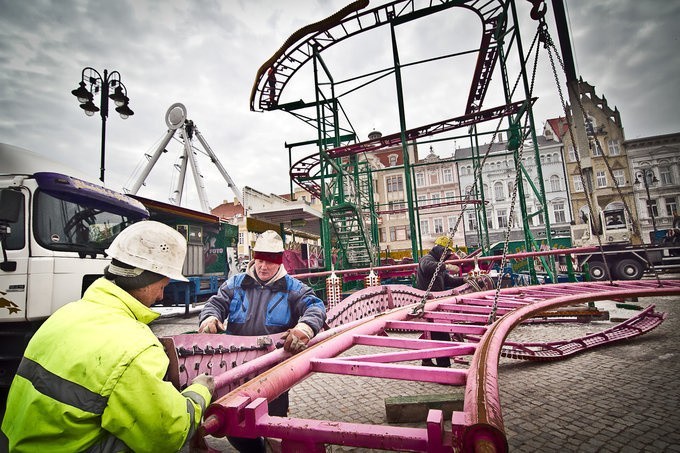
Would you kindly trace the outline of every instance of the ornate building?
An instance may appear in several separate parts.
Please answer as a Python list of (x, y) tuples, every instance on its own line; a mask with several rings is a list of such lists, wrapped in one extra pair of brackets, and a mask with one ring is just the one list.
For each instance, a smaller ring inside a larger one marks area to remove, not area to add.
[(563, 151), (571, 199), (571, 207), (576, 223), (584, 226), (590, 210), (585, 188), (591, 194), (590, 201), (594, 215), (614, 204), (625, 203), (633, 218), (637, 218), (627, 153), (624, 145), (624, 132), (618, 108), (611, 109), (605, 97), (599, 97), (596, 93), (594, 87), (580, 79), (578, 85), (580, 97), (576, 105), (572, 105), (572, 112), (582, 112), (583, 122), (579, 121), (579, 115), (568, 122), (573, 125), (570, 133), (565, 117), (550, 119), (546, 122), (545, 132), (564, 144)]
[(644, 242), (649, 242), (651, 235), (657, 230), (657, 236), (662, 236), (664, 231), (674, 225), (679, 226), (678, 207), (680, 200), (680, 133), (646, 137), (625, 141), (624, 145), (630, 162), (630, 179), (633, 189), (636, 208), (639, 215), (638, 219)]

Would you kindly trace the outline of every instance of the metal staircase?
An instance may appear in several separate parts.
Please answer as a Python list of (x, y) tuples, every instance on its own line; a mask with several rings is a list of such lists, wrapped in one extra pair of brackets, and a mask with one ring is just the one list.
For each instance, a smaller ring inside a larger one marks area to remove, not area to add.
[(366, 235), (367, 231), (361, 212), (356, 205), (349, 203), (344, 203), (328, 207), (326, 213), (329, 219), (336, 242), (342, 257), (345, 268), (370, 267), (374, 262), (374, 256), (372, 249), (370, 237)]

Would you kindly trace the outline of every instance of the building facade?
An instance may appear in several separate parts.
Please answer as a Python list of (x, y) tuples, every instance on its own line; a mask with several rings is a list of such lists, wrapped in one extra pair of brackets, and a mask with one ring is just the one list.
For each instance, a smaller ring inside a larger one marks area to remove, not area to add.
[[(484, 210), (475, 208), (476, 204), (470, 203), (464, 212), (465, 228), (465, 240), (469, 248), (474, 249), (486, 243), (486, 234), (490, 245), (503, 241), (509, 228), (509, 241), (521, 241), (525, 238), (522, 218), (525, 214), (533, 238), (540, 241), (546, 239), (546, 214), (552, 237), (561, 237), (568, 236), (572, 213), (569, 206), (569, 196), (560, 142), (549, 135), (537, 137), (538, 159), (534, 151), (534, 145), (530, 142), (525, 143), (522, 152), (522, 170), (516, 168), (513, 155), (507, 148), (507, 143), (500, 140), (491, 144), (481, 145), (479, 151), (473, 153), (473, 148), (458, 148), (455, 153), (461, 187), (464, 193), (471, 193), (471, 198), (486, 205)], [(526, 212), (522, 212), (519, 192), (515, 197), (515, 204), (512, 208), (512, 200), (516, 185), (516, 176), (518, 172), (522, 177), (522, 185)], [(475, 161), (482, 163), (481, 178), (475, 189)], [(540, 194), (544, 190), (545, 208)]]
[(630, 179), (642, 236), (644, 242), (649, 242), (656, 230), (656, 236), (663, 236), (663, 231), (673, 227), (680, 227), (680, 221), (678, 215), (678, 205), (680, 201), (680, 133), (646, 137), (625, 141), (624, 145), (630, 162)]
[(590, 216), (599, 216), (599, 212), (617, 204), (624, 204), (633, 220), (638, 217), (634, 200), (628, 157), (623, 143), (625, 139), (619, 111), (610, 108), (605, 97), (596, 95), (595, 88), (582, 80), (578, 82), (579, 96), (578, 105), (572, 106), (572, 112), (583, 112), (583, 124), (578, 117), (568, 120), (572, 127), (570, 131), (565, 117), (550, 119), (546, 122), (545, 132), (563, 143), (562, 153), (565, 163), (572, 209), (577, 228), (585, 228)]

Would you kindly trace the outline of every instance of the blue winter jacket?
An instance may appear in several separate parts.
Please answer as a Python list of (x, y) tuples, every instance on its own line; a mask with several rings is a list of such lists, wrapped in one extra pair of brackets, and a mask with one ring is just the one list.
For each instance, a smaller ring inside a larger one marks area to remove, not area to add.
[(247, 273), (242, 273), (234, 276), (222, 284), (217, 294), (210, 298), (200, 313), (199, 324), (209, 316), (214, 316), (223, 321), (227, 320), (226, 334), (254, 336), (280, 333), (294, 327), (299, 322), (303, 322), (311, 327), (315, 335), (321, 330), (326, 319), (326, 311), (323, 301), (316, 296), (311, 288), (300, 281), (286, 274), (277, 280), (264, 285)]

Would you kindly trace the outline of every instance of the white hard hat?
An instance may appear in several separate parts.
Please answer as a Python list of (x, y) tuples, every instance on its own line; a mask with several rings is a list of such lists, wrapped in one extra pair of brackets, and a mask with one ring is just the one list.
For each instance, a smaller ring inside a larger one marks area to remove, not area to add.
[(284, 249), (283, 246), (283, 242), (281, 236), (273, 230), (267, 230), (260, 235), (257, 239), (253, 251), (255, 252), (278, 253), (283, 253)]
[(125, 228), (104, 252), (112, 258), (134, 267), (153, 272), (180, 281), (189, 281), (181, 274), (186, 254), (187, 246), (185, 238), (178, 232), (167, 225), (154, 221), (140, 221)]

